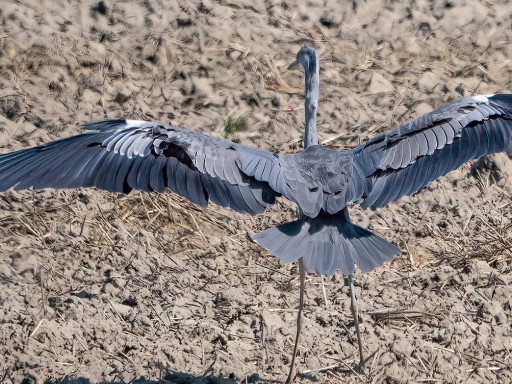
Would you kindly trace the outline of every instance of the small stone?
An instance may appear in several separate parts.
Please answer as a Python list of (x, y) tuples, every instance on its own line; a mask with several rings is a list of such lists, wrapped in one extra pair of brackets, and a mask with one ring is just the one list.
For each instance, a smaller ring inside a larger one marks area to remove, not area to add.
[(140, 315), (140, 320), (143, 325), (150, 327), (153, 325), (151, 321), (147, 316), (143, 315), (141, 317)]
[(121, 64), (117, 58), (115, 57), (113, 57), (110, 63), (110, 70), (116, 72), (121, 72), (123, 68)]
[(196, 95), (200, 96), (204, 96), (208, 97), (212, 95), (213, 93), (209, 80), (206, 78), (193, 78), (194, 92)]
[(93, 91), (89, 89), (85, 89), (82, 95), (82, 101), (87, 104), (95, 105), (99, 103), (101, 99), (101, 95), (97, 92)]
[(107, 54), (107, 50), (104, 44), (92, 41), (89, 41), (89, 44), (91, 49), (94, 53), (97, 56), (102, 57), (106, 55)]
[(433, 110), (432, 106), (427, 103), (421, 103), (417, 105), (415, 109), (415, 115), (417, 116), (421, 116), (432, 111)]
[(429, 93), (433, 91), (435, 87), (439, 84), (439, 79), (437, 75), (431, 71), (426, 71), (422, 76), (418, 83), (420, 89)]
[(366, 91), (371, 94), (388, 93), (392, 93), (394, 90), (394, 88), (390, 81), (388, 80), (382, 75), (378, 73), (373, 73), (373, 74), (368, 84)]
[(113, 307), (120, 315), (125, 316), (129, 315), (129, 314), (132, 310), (133, 309), (129, 306), (122, 304), (113, 302), (112, 305)]

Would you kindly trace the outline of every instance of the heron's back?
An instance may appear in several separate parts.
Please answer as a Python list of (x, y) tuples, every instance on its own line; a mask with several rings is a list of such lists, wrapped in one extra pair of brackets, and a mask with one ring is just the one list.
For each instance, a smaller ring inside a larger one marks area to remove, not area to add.
[(279, 159), (283, 180), (289, 192), (286, 196), (297, 203), (302, 213), (310, 217), (315, 217), (323, 210), (330, 214), (334, 214), (343, 210), (349, 202), (353, 200), (362, 188), (362, 185), (358, 185), (353, 180), (362, 180), (362, 178), (352, 178), (353, 174), (358, 171), (354, 169), (353, 152), (334, 150), (322, 146), (316, 145), (294, 154), (280, 155)]

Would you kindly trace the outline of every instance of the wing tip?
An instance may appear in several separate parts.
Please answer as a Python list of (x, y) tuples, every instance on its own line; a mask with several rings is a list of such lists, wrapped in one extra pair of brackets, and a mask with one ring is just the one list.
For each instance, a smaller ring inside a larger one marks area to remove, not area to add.
[(508, 109), (512, 108), (512, 94), (504, 93), (499, 93), (501, 94), (497, 94), (487, 95), (485, 96), (487, 99), (499, 104), (500, 106), (507, 107)]

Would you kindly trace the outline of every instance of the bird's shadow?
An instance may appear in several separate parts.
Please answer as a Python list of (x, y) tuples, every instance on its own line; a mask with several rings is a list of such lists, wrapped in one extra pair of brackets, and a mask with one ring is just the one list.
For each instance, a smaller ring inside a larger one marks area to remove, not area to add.
[[(240, 381), (227, 378), (223, 378), (211, 375), (202, 375), (196, 376), (191, 374), (180, 372), (172, 372), (165, 375), (160, 379), (147, 379), (143, 376), (129, 381), (129, 384), (231, 384), (254, 383), (259, 383), (267, 380), (262, 380), (258, 374), (253, 374)], [(54, 379), (45, 381), (44, 384), (128, 384), (128, 382), (122, 381), (110, 381), (92, 382), (90, 379), (82, 377), (67, 377), (60, 379)]]

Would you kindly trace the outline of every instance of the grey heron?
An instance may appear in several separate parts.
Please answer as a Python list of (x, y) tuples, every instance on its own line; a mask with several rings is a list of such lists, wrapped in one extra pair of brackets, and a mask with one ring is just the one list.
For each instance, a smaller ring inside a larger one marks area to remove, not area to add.
[(319, 60), (314, 48), (303, 47), (290, 67), (303, 69), (305, 76), (305, 123), (304, 150), (291, 154), (273, 153), (175, 126), (152, 122), (121, 119), (86, 123), (84, 133), (38, 146), (0, 155), (0, 192), (9, 189), (95, 187), (115, 192), (129, 193), (133, 189), (162, 192), (169, 189), (206, 208), (209, 201), (241, 212), (259, 215), (281, 195), (297, 204), (301, 216), (297, 220), (273, 227), (253, 236), (258, 243), (285, 263), (298, 261), (300, 276), (300, 290), (297, 332), (288, 381), (292, 381), (295, 375), (295, 360), (302, 326), (305, 271), (332, 276), (338, 270), (348, 277), (351, 297), (351, 309), (357, 334), (360, 363), (364, 360), (352, 275), (356, 266), (363, 272), (368, 272), (399, 254), (399, 248), (382, 238), (351, 222), (348, 210), (349, 204), (359, 204), (364, 208), (374, 209), (416, 192), (436, 178), (449, 172), (469, 160), (500, 151), (512, 152), (512, 93), (467, 97), (452, 102), (395, 129), (378, 135), (353, 149), (336, 151), (319, 145), (316, 124), (319, 90)]

